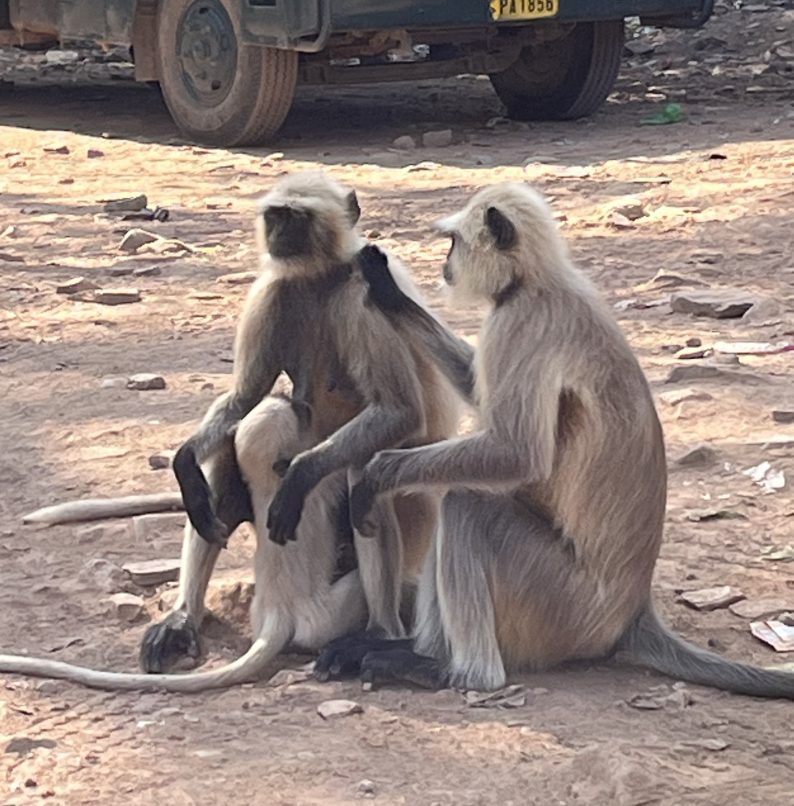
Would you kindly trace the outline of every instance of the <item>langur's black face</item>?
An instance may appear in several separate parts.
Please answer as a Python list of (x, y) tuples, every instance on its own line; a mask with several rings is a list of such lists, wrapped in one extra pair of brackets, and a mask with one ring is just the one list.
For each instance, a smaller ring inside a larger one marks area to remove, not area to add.
[(290, 206), (272, 206), (266, 208), (264, 212), (264, 218), (267, 249), (271, 256), (278, 259), (285, 259), (305, 257), (311, 253), (312, 245), (312, 230), (314, 223), (312, 213), (307, 210)]

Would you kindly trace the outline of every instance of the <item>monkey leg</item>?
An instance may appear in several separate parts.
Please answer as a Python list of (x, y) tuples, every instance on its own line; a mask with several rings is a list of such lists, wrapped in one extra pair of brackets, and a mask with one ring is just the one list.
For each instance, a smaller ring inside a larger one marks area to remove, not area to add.
[(337, 563), (337, 509), (346, 499), (346, 480), (344, 470), (331, 474), (308, 495), (297, 533), (298, 539), (282, 547), (270, 540), (266, 526), (268, 507), (281, 482), (277, 469), (311, 444), (312, 435), (304, 429), (289, 401), (279, 398), (267, 398), (242, 421), (236, 435), (236, 448), (241, 472), (250, 489), (257, 535), (257, 544), (254, 567), (256, 583), (251, 615), (253, 635), (272, 646), (275, 655), (291, 643), (309, 649), (317, 649), (338, 636), (362, 627), (366, 619), (366, 604), (357, 571), (350, 571), (331, 585)]

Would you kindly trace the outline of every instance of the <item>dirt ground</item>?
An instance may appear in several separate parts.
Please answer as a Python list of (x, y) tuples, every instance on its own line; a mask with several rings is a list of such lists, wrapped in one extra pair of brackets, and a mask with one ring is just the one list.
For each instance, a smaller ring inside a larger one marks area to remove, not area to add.
[[(794, 410), (792, 353), (742, 358), (713, 377), (667, 382), (674, 367), (710, 365), (715, 357), (682, 360), (674, 352), (688, 340), (777, 342), (794, 336), (794, 10), (786, 2), (720, 9), (715, 21), (698, 34), (637, 32), (618, 87), (602, 111), (587, 122), (522, 125), (505, 121), (488, 81), (471, 78), (398, 86), (301, 91), (279, 148), (230, 151), (199, 148), (180, 140), (154, 90), (127, 84), (0, 87), (0, 486), (0, 648), (111, 669), (133, 670), (142, 633), (173, 595), (173, 584), (142, 590), (146, 612), (132, 624), (118, 619), (91, 563), (178, 557), (181, 515), (133, 530), (129, 523), (23, 528), (22, 515), (38, 506), (72, 498), (176, 489), (170, 470), (152, 470), (148, 457), (175, 449), (229, 380), (232, 335), (246, 287), (218, 279), (229, 273), (255, 270), (251, 202), (285, 171), (320, 166), (360, 191), (363, 232), (405, 259), (435, 306), (462, 334), (475, 335), (481, 314), (446, 306), (437, 285), (446, 244), (431, 236), (430, 221), (461, 206), (477, 186), (502, 179), (528, 179), (550, 196), (576, 259), (611, 303), (651, 382), (666, 433), (670, 466), (669, 513), (654, 589), (659, 608), (678, 632), (734, 658), (770, 665), (792, 660), (752, 638), (748, 620), (725, 609), (699, 613), (676, 601), (678, 591), (720, 585), (734, 585), (750, 600), (774, 597), (782, 610), (794, 608), (794, 551), (767, 555), (794, 544), (794, 425), (773, 421), (772, 410)], [(428, 693), (389, 687), (366, 694), (356, 684), (281, 683), (193, 695), (101, 693), (58, 682), (6, 678), (0, 693), (0, 803), (340, 804), (373, 798), (384, 804), (791, 804), (794, 794), (792, 704), (731, 696), (616, 665), (592, 664), (513, 680), (525, 689), (513, 708), (473, 708), (459, 692)], [(221, 615), (206, 624), (210, 664), (231, 658), (244, 649), (252, 535), (245, 532), (222, 557), (211, 599)], [(101, 200), (138, 194), (171, 211), (170, 220), (141, 226), (190, 245), (126, 256), (117, 246), (131, 223), (103, 214)], [(669, 310), (670, 286), (656, 272), (677, 275), (684, 289), (727, 287), (757, 300), (742, 319), (697, 318)], [(113, 307), (57, 294), (55, 286), (79, 275), (107, 288), (135, 286), (142, 301)], [(446, 148), (397, 151), (395, 137), (451, 127), (455, 142)], [(325, 723), (316, 712), (318, 703), (337, 696), (357, 700), (364, 713)], [(767, 461), (785, 476), (786, 486), (768, 494), (741, 471)], [(667, 99), (682, 103), (688, 119), (672, 126), (641, 126)], [(143, 371), (163, 375), (165, 391), (130, 391), (118, 380)], [(680, 457), (702, 442), (714, 449), (713, 461), (681, 466)], [(638, 198), (645, 213), (633, 223), (612, 212)], [(289, 655), (272, 668), (299, 668), (308, 658)], [(683, 402), (670, 402), (670, 391), (685, 389)]]

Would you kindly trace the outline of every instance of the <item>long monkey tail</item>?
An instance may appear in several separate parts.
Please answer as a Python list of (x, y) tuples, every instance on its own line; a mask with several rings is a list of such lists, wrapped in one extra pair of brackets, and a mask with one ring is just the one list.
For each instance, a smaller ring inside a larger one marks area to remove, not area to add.
[(0, 655), (0, 673), (10, 673), (65, 680), (93, 688), (115, 691), (161, 690), (186, 693), (218, 688), (223, 688), (257, 680), (267, 664), (283, 647), (283, 642), (260, 638), (255, 640), (246, 653), (236, 660), (216, 670), (183, 674), (154, 674), (105, 672), (57, 661), (14, 655)]
[(184, 507), (181, 494), (177, 492), (134, 496), (104, 499), (87, 499), (67, 502), (42, 508), (23, 516), (23, 523), (42, 523), (50, 525), (98, 520), (136, 515), (172, 511), (183, 511)]
[(629, 660), (690, 683), (708, 686), (740, 694), (759, 697), (794, 699), (794, 674), (780, 671), (768, 670), (732, 661), (696, 647), (671, 632), (659, 619), (649, 604), (639, 615), (619, 642), (617, 651), (624, 653)]

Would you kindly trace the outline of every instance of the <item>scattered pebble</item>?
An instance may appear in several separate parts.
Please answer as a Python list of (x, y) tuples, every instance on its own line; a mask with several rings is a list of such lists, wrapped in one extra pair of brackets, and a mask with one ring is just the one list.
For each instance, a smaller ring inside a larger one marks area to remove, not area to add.
[(151, 469), (156, 470), (168, 469), (171, 465), (172, 459), (172, 455), (160, 454), (153, 454), (148, 457), (148, 463)]
[(136, 621), (144, 615), (144, 601), (142, 597), (132, 594), (123, 592), (114, 594), (110, 597), (112, 608), (119, 619), (129, 623)]
[(325, 720), (336, 718), (351, 716), (351, 715), (363, 713), (363, 709), (361, 705), (353, 701), (344, 699), (326, 700), (317, 706), (317, 713)]
[(425, 148), (437, 148), (446, 147), (452, 144), (453, 140), (453, 133), (451, 129), (445, 129), (443, 130), (429, 131), (422, 134), (422, 143)]
[(710, 445), (699, 445), (685, 453), (675, 461), (678, 465), (686, 467), (704, 467), (713, 464), (717, 459), (717, 453)]
[(105, 152), (99, 149), (90, 148), (87, 151), (87, 158), (90, 159), (100, 158), (105, 156)]
[(122, 569), (132, 580), (136, 584), (142, 587), (152, 587), (161, 585), (167, 582), (178, 580), (180, 565), (180, 559), (158, 559), (146, 561), (131, 562), (124, 565)]
[(393, 142), (393, 147), (402, 150), (408, 151), (416, 148), (417, 144), (414, 138), (408, 135), (404, 135), (396, 138)]
[(123, 237), (118, 247), (119, 251), (134, 254), (144, 245), (160, 240), (160, 236), (138, 228), (132, 228)]
[(697, 590), (681, 592), (676, 600), (696, 610), (703, 611), (710, 611), (725, 608), (745, 598), (742, 592), (729, 586), (719, 586)]
[(772, 411), (771, 416), (774, 421), (781, 424), (787, 424), (794, 423), (794, 410), (789, 409), (787, 410), (777, 409)]
[(712, 351), (708, 348), (698, 347), (685, 347), (677, 352), (675, 357), (680, 360), (685, 360), (702, 359), (709, 355)]
[(357, 787), (357, 791), (362, 795), (370, 797), (374, 797), (376, 792), (376, 788), (374, 782), (368, 779), (364, 779), (358, 783)]
[(674, 312), (690, 314), (694, 316), (708, 317), (717, 319), (742, 317), (757, 301), (738, 291), (724, 290), (697, 290), (695, 291), (679, 292), (672, 294), (670, 301), (671, 308)]
[(218, 277), (219, 282), (231, 285), (243, 285), (253, 283), (259, 276), (258, 272), (248, 271), (240, 272), (225, 274)]
[(131, 390), (145, 391), (152, 390), (161, 390), (166, 388), (166, 383), (164, 377), (151, 373), (140, 373), (130, 376), (125, 387)]

